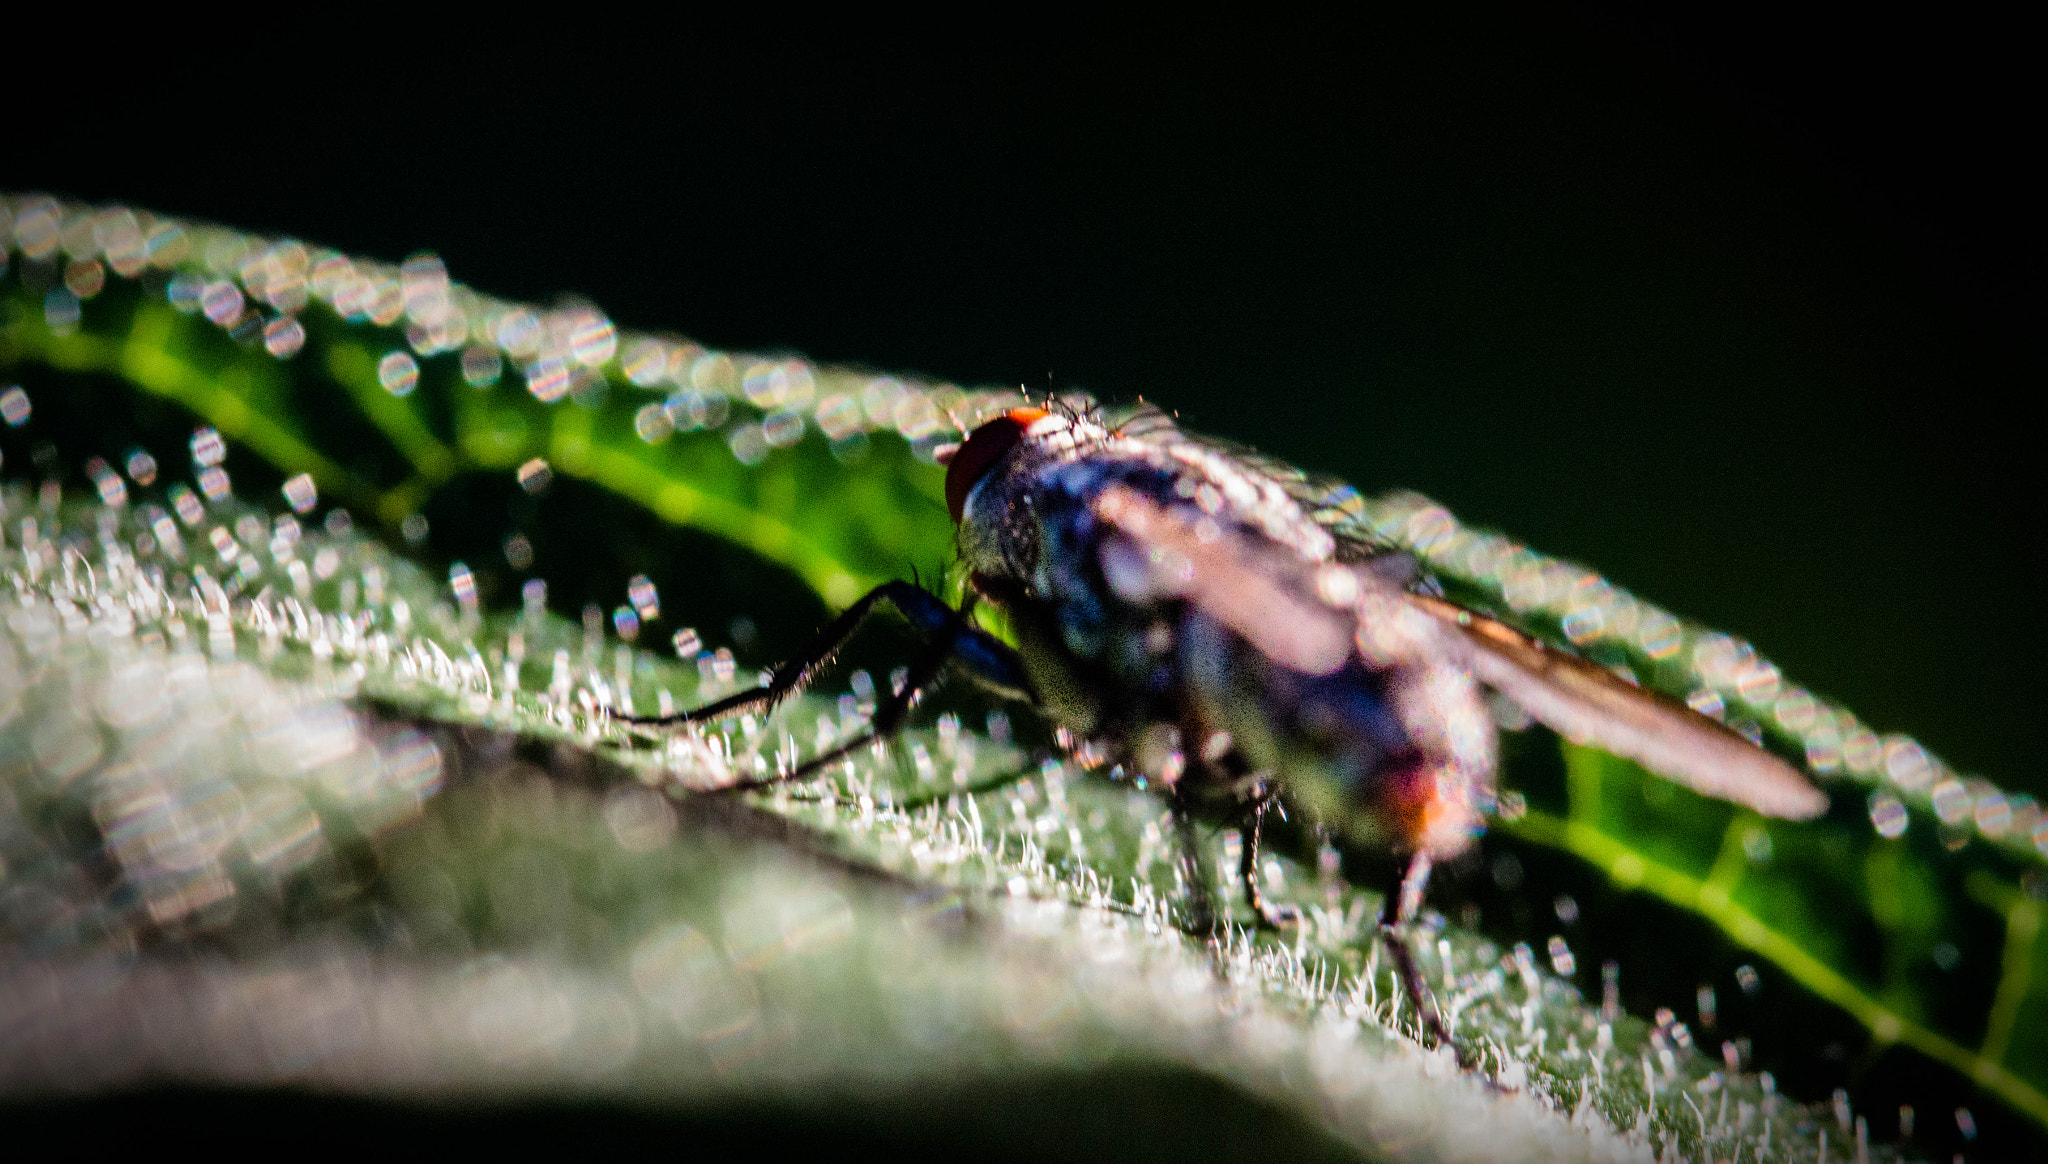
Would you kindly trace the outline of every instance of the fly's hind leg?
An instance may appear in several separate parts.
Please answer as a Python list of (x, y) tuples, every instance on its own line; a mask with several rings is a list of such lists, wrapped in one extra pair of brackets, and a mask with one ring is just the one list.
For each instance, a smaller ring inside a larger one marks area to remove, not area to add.
[(1412, 858), (1397, 888), (1387, 895), (1379, 923), (1379, 934), (1393, 962), (1406, 999), (1420, 1018), (1423, 1028), (1436, 1045), (1452, 1047), (1456, 1051), (1460, 1066), (1469, 1069), (1476, 1065), (1476, 1060), (1454, 1042), (1422, 978), (1409, 937), (1431, 869), (1431, 860), (1427, 852), (1418, 852)]

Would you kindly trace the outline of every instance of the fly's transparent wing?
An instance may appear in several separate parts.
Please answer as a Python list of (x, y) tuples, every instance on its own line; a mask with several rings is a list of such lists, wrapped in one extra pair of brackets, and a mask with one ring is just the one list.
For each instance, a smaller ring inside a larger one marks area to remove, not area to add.
[(1638, 762), (1649, 770), (1705, 794), (1781, 819), (1813, 819), (1827, 809), (1827, 798), (1790, 765), (1722, 725), (1677, 702), (1632, 685), (1599, 664), (1549, 648), (1541, 640), (1437, 598), (1412, 594), (1408, 600), (1455, 630), (1467, 649), (1466, 664), (1477, 679), (1512, 699), (1536, 719), (1569, 738)]
[(1235, 468), (1270, 480), (1295, 500), (1336, 539), (1338, 560), (1362, 565), (1410, 593), (1410, 601), (1453, 628), (1467, 667), (1482, 682), (1508, 696), (1534, 717), (1568, 737), (1636, 761), (1656, 773), (1706, 794), (1776, 817), (1807, 820), (1825, 810), (1827, 800), (1796, 769), (1719, 723), (1670, 698), (1641, 688), (1603, 665), (1491, 615), (1446, 601), (1436, 580), (1373, 525), (1366, 500), (1352, 485), (1310, 473), (1232, 443), (1186, 433), (1159, 409), (1147, 407), (1128, 415), (1118, 432), (1156, 442), (1183, 441), (1228, 457)]

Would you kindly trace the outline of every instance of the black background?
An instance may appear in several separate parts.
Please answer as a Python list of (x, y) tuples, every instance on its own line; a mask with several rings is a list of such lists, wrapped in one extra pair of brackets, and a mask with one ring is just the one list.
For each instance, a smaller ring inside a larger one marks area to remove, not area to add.
[(239, 57), (166, 71), (120, 70), (34, 106), (0, 154), (0, 186), (133, 203), (386, 258), (434, 249), (459, 279), (506, 298), (588, 295), (624, 325), (974, 383), (1081, 386), (1106, 399), (1157, 399), (1190, 423), (1372, 489), (1409, 486), (1546, 551), (1582, 560), (1651, 600), (1750, 639), (1798, 680), (2006, 787), (2048, 792), (2035, 751), (2042, 521), (2035, 498), (2042, 375), (2038, 85), (2024, 83), (2017, 32), (1983, 27), (1621, 27), (1584, 20), (1449, 30), (1183, 28), (1112, 40), (1096, 29), (1013, 31), (936, 48), (869, 29), (788, 44), (776, 34), (620, 28), (542, 49), (380, 47), (346, 63)]

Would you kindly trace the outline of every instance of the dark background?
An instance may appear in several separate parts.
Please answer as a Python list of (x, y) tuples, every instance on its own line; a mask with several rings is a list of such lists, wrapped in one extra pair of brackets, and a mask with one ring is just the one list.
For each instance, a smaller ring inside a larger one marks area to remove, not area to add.
[(1310, 26), (1269, 34), (1224, 27), (1108, 45), (1091, 32), (926, 51), (850, 35), (832, 47), (612, 28), (601, 46), (517, 53), (386, 55), (275, 75), (250, 62), (42, 106), (0, 156), (0, 184), (198, 216), (390, 259), (433, 248), (460, 279), (503, 297), (590, 296), (624, 325), (976, 383), (1081, 386), (1107, 399), (1156, 398), (1191, 423), (1372, 488), (1411, 486), (1543, 550), (1585, 561), (1654, 601), (1751, 639), (1795, 678), (2007, 787), (2048, 788), (2033, 752), (2041, 520), (2034, 501), (2042, 252), (2029, 160), (2041, 138), (2012, 29), (1913, 26), (1835, 34), (1771, 28), (1623, 27), (1582, 22), (1409, 35)]

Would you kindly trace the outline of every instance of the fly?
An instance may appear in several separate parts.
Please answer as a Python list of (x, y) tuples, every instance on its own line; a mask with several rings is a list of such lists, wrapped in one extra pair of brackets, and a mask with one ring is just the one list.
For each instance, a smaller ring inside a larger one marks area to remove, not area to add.
[[(918, 696), (950, 665), (1000, 695), (1034, 704), (1094, 764), (1118, 764), (1163, 789), (1181, 835), (1181, 860), (1198, 931), (1214, 925), (1193, 845), (1193, 808), (1221, 801), (1243, 824), (1238, 877), (1259, 923), (1278, 927), (1289, 915), (1265, 901), (1258, 882), (1261, 820), (1283, 802), (1348, 842), (1405, 858), (1405, 873), (1387, 896), (1378, 925), (1410, 1002), (1440, 1044), (1451, 1042), (1424, 989), (1407, 939), (1433, 863), (1467, 849), (1493, 806), (1496, 730), (1482, 693), (1491, 688), (1560, 733), (1638, 762), (1659, 775), (1771, 816), (1805, 820), (1823, 812), (1827, 799), (1793, 767), (1687, 706), (1633, 686), (1602, 667), (1442, 598), (1411, 556), (1321, 515), (1301, 475), (1186, 432), (1152, 407), (1111, 428), (1096, 413), (1049, 399), (1048, 408), (1014, 407), (972, 429), (946, 456), (945, 492), (969, 586), (959, 609), (915, 583), (886, 582), (851, 605), (760, 686), (674, 716), (630, 721), (650, 725), (690, 724), (764, 711), (807, 686), (880, 603), (894, 606), (924, 641), (902, 684), (878, 704), (865, 732), (806, 763), (743, 787), (803, 778), (898, 730)], [(971, 622), (980, 601), (1002, 608), (1016, 636), (1014, 649)]]

